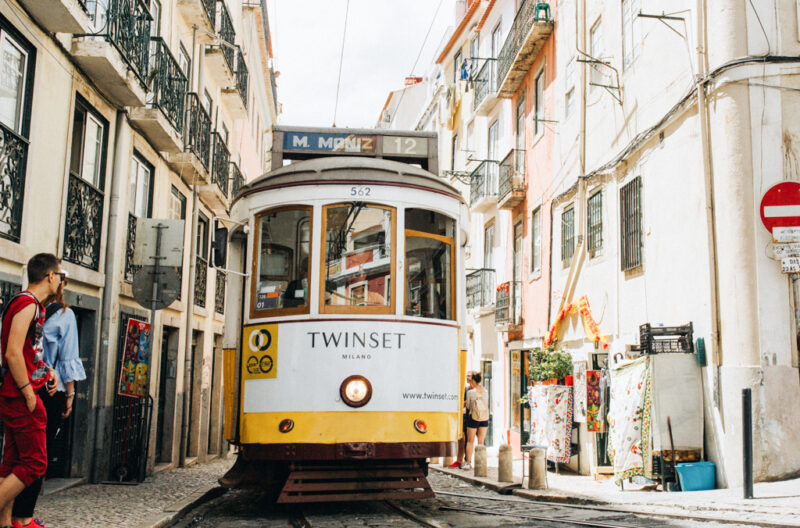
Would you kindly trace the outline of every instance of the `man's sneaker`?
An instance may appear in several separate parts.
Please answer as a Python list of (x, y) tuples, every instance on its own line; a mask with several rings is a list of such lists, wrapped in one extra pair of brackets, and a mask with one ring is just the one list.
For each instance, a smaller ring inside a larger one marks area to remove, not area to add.
[(454, 462), (447, 467), (451, 468), (459, 468), (460, 466), (460, 462), (456, 461)]
[(464, 470), (468, 470), (472, 469), (471, 465), (469, 463), (465, 463), (465, 464), (460, 465), (460, 469)]
[(41, 519), (35, 518), (27, 525), (23, 525), (15, 521), (12, 521), (12, 528), (46, 528)]

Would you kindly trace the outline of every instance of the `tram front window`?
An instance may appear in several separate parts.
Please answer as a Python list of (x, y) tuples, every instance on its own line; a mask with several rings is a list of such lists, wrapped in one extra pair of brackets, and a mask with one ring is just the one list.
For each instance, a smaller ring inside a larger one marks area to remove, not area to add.
[(324, 211), (325, 255), (322, 272), (324, 289), (324, 302), (323, 311), (338, 313), (354, 312), (377, 313), (390, 313), (392, 304), (391, 291), (393, 265), (392, 244), (394, 228), (394, 209), (360, 202), (327, 206)]
[(448, 320), (455, 319), (453, 304), (453, 293), (454, 271), (453, 263), (455, 222), (446, 216), (430, 211), (419, 209), (407, 209), (405, 215), (406, 231), (406, 296), (405, 315)]
[(311, 219), (311, 207), (286, 207), (265, 212), (257, 217), (257, 230), (256, 237), (259, 242), (257, 257), (257, 278), (255, 285), (253, 302), (254, 312), (283, 310), (293, 313), (308, 313), (309, 246)]

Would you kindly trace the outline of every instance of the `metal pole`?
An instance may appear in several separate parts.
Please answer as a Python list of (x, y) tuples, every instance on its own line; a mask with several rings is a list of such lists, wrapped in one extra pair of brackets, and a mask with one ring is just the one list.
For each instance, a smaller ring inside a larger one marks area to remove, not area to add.
[(752, 419), (752, 412), (751, 389), (746, 388), (742, 390), (742, 409), (743, 439), (743, 490), (745, 499), (753, 499), (753, 450)]
[[(167, 227), (159, 222), (154, 228), (157, 232), (156, 237), (155, 255), (151, 257), (154, 262), (153, 281), (150, 306), (151, 310), (151, 343), (154, 343), (155, 329), (156, 326), (155, 319), (157, 309), (156, 305), (158, 301), (159, 287), (159, 283), (162, 272), (160, 266), (160, 261), (164, 258), (160, 255), (162, 235), (162, 230)], [(152, 358), (152, 349), (150, 352)], [(163, 340), (163, 332), (162, 337)]]

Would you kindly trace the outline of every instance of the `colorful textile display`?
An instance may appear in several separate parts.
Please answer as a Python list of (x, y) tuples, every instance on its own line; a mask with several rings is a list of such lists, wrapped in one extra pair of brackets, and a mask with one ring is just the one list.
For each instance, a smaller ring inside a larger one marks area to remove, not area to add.
[(587, 432), (600, 433), (604, 432), (604, 426), (602, 418), (600, 414), (602, 403), (601, 378), (601, 370), (586, 370), (586, 392)]
[(587, 392), (586, 375), (587, 361), (574, 362), (574, 370), (573, 375), (574, 381), (573, 385), (574, 391), (573, 420), (578, 423), (586, 422), (587, 418)]
[(622, 364), (611, 372), (611, 393), (609, 413), (609, 456), (612, 462), (615, 483), (619, 485), (622, 480), (638, 475), (652, 478), (651, 431), (651, 386), (648, 356)]
[(570, 303), (564, 306), (559, 313), (543, 344), (547, 346), (558, 340), (558, 336), (561, 323), (568, 315), (576, 314), (580, 314), (586, 335), (591, 341), (602, 344), (603, 349), (608, 349), (608, 343), (607, 337), (600, 334), (599, 327), (592, 317), (587, 296), (582, 296), (577, 303)]
[(554, 462), (565, 463), (569, 462), (571, 454), (573, 394), (571, 386), (557, 385), (536, 385), (529, 392), (529, 400), (531, 407), (531, 441), (532, 445), (547, 446), (547, 459)]

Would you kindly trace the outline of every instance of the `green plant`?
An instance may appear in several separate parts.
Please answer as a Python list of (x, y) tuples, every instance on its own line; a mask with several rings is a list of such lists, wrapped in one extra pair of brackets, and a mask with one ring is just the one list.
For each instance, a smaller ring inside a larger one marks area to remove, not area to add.
[(572, 375), (573, 371), (573, 367), (571, 355), (565, 352), (557, 351), (552, 345), (543, 350), (538, 347), (531, 351), (530, 356), (530, 361), (529, 376), (534, 381), (543, 381), (554, 378), (561, 378)]

